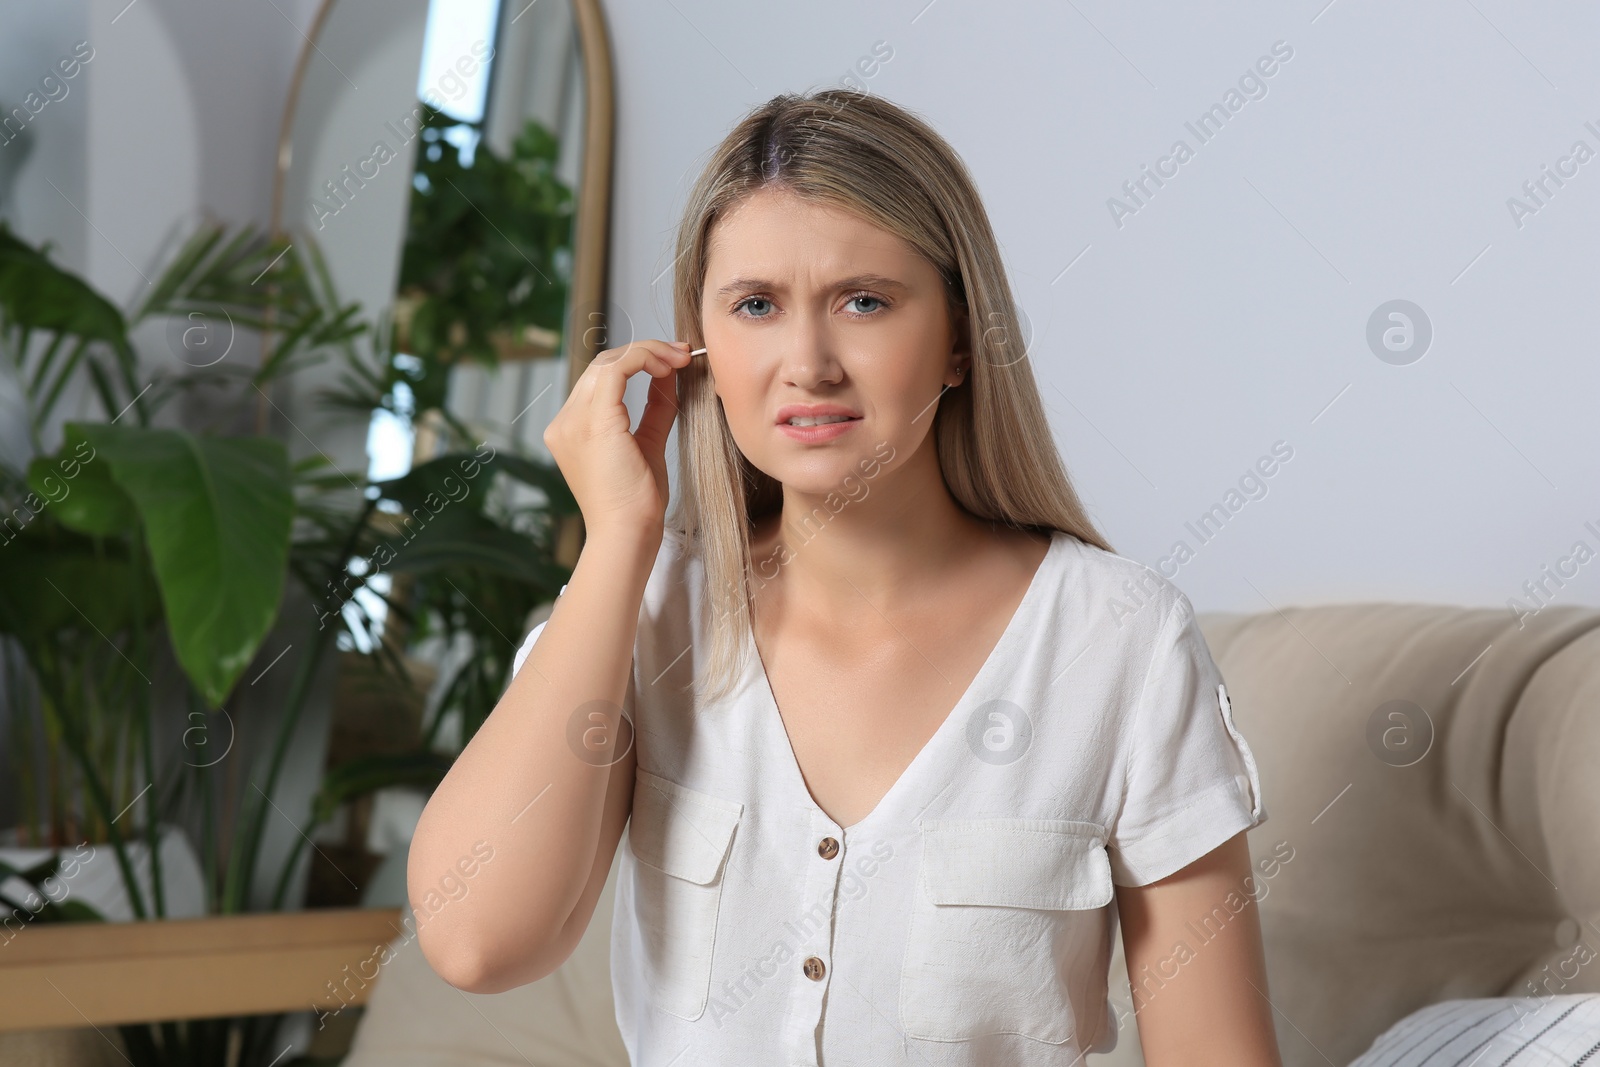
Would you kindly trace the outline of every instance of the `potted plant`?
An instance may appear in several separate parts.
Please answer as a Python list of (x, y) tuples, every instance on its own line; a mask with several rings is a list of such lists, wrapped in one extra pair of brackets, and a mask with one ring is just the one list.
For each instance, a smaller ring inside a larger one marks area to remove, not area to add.
[[(473, 652), (452, 673), (428, 734), (450, 713), (462, 718), (464, 739), (493, 705), (529, 609), (552, 599), (570, 572), (553, 558), (556, 530), (577, 511), (554, 466), (470, 444), (468, 429), (441, 412), (452, 450), (396, 479), (372, 484), (317, 457), (297, 463), (274, 437), (157, 425), (171, 401), (200, 389), (243, 397), (326, 359), (341, 360), (344, 384), (323, 399), (364, 412), (395, 403), (394, 381), (405, 373), (380, 328), (339, 302), (309, 236), (277, 240), (207, 222), (182, 246), (139, 305), (126, 313), (0, 225), (0, 346), (26, 397), (32, 456), (25, 466), (0, 464), (0, 618), (21, 810), (20, 843), (50, 850), (0, 868), (0, 876), (32, 885), (27, 902), (0, 900), (15, 923), (111, 917), (80, 899), (56, 900), (84, 844), (114, 863), (129, 918), (148, 921), (173, 915), (172, 855), (195, 855), (205, 915), (283, 908), (306, 845), (293, 849), (263, 892), (254, 889), (288, 751), (325, 659), (342, 635), (378, 636), (369, 654), (398, 678), (409, 679), (401, 635), (466, 634)], [(224, 775), (228, 763), (178, 758), (164, 742), (216, 721), (259, 656), (265, 635), (281, 624), (299, 628), (285, 665), (292, 675), (269, 742), (248, 774)], [(279, 1015), (120, 1026), (127, 1057), (138, 1066), (195, 1062), (264, 1065)], [(198, 367), (180, 374), (157, 374), (142, 362), (128, 336), (139, 322), (164, 318), (184, 329), (221, 311), (233, 325), (272, 337), (258, 368)], [(350, 798), (398, 781), (427, 785), (440, 778), (451, 756), (429, 746), (330, 769), (310, 810), (291, 813), (304, 838)], [(102, 417), (56, 425), (55, 410), (70, 385), (86, 382)], [(503, 481), (537, 488), (538, 504), (507, 509)], [(409, 598), (383, 587), (379, 575), (407, 576)], [(198, 848), (167, 845), (188, 825)], [(284, 617), (291, 599), (319, 609)], [(368, 609), (383, 604), (388, 629)]]
[(559, 353), (559, 328), (566, 310), (571, 269), (574, 200), (572, 190), (555, 174), (560, 146), (554, 134), (537, 120), (529, 119), (504, 158), (483, 141), (483, 123), (460, 120), (419, 101), (423, 117), (395, 310), (399, 347), (423, 361), (445, 364), (469, 360), (491, 365), (504, 358), (542, 358)]

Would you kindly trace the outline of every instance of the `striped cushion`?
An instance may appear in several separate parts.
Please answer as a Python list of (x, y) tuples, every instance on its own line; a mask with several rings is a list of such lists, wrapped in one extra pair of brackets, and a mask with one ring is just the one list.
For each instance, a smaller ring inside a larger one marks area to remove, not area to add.
[(1416, 1011), (1390, 1027), (1349, 1067), (1578, 1067), (1600, 1067), (1600, 994), (1533, 997), (1459, 999), (1441, 1002)]

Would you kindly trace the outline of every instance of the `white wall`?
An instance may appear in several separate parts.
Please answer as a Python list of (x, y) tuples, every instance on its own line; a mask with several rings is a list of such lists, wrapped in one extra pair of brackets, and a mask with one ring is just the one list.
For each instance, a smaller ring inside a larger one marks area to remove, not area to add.
[(277, 135), (290, 74), (315, 7), (314, 0), (277, 0), (264, 4), (192, 0), (89, 0), (88, 34), (98, 53), (91, 70), (88, 215), (99, 232), (90, 239), (91, 279), (118, 299), (133, 299), (145, 285), (141, 277), (173, 231), (205, 211), (232, 222), (266, 223), (274, 174)]
[[(974, 4), (954, 0), (792, 7), (699, 1), (607, 0), (620, 94), (612, 298), (638, 335), (668, 335), (665, 278), (675, 220), (698, 164), (739, 115), (777, 92), (836, 84), (882, 40), (894, 54), (865, 84), (930, 119), (965, 157), (984, 193), (1034, 336), (1033, 363), (1065, 457), (1096, 519), (1121, 552), (1158, 566), (1182, 538), (1196, 555), (1172, 574), (1203, 610), (1370, 598), (1503, 604), (1581, 541), (1600, 549), (1600, 473), (1591, 408), (1600, 374), (1593, 352), (1600, 162), (1584, 166), (1518, 227), (1506, 203), (1581, 140), (1600, 153), (1600, 77), (1590, 59), (1600, 38), (1600, 13), (1574, 2), (1526, 9), (1509, 4), (1239, 4), (1131, 9), (1110, 2)], [(201, 206), (265, 220), (283, 94), (314, 5), (304, 0), (268, 5), (171, 0), (91, 0), (87, 35), (96, 48), (87, 194), (96, 228), (66, 237), (85, 249), (95, 280), (129, 296), (142, 284), (122, 256), (144, 265), (173, 221)], [(1396, 297), (1420, 304), (1435, 328), (1430, 351), (1408, 367), (1380, 362), (1364, 340), (1372, 311)], [(1200, 145), (1186, 128), (1280, 40), (1294, 53), (1212, 141)], [(1281, 440), (1294, 453), (1206, 544), (1186, 529)], [(1120, 228), (1106, 204), (1183, 137), (1195, 155)], [(1581, 566), (1555, 602), (1600, 602), (1599, 566)]]
[[(82, 271), (86, 264), (89, 227), (74, 206), (85, 202), (89, 71), (98, 57), (88, 39), (86, 2), (71, 0), (36, 8), (24, 0), (0, 0), (0, 216), (20, 239), (38, 245), (48, 242), (51, 259), (69, 270)], [(0, 374), (0, 459), (14, 466), (24, 465), (32, 450), (21, 388), (8, 375)]]
[[(54, 259), (71, 269), (82, 269), (85, 238), (88, 229), (69, 201), (82, 202), (87, 139), (86, 74), (96, 58), (88, 39), (86, 2), (69, 0), (38, 8), (24, 0), (0, 0), (0, 122), (10, 118), (12, 125), (0, 128), (0, 212), (12, 229), (31, 242), (54, 240)], [(58, 63), (65, 59), (74, 77), (64, 77)], [(24, 107), (25, 116), (12, 117), (12, 108)], [(79, 56), (90, 56), (86, 64), (78, 61)]]
[[(1033, 367), (1067, 464), (1096, 521), (1120, 553), (1157, 566), (1181, 538), (1195, 556), (1169, 573), (1201, 609), (1258, 611), (1293, 604), (1368, 598), (1501, 605), (1581, 541), (1600, 550), (1600, 477), (1595, 410), (1600, 159), (1587, 164), (1518, 228), (1506, 202), (1580, 140), (1600, 153), (1600, 17), (1591, 5), (1284, 3), (1130, 6), (1099, 0), (978, 5), (960, 0), (792, 5), (607, 0), (620, 91), (612, 296), (641, 336), (671, 336), (669, 265), (675, 217), (705, 155), (744, 112), (778, 92), (837, 84), (881, 40), (894, 54), (865, 85), (928, 118), (964, 156), (986, 198), (1020, 302), (1033, 325)], [(1405, 367), (1379, 361), (1364, 338), (1373, 310), (1396, 297), (1421, 305), (1435, 333), (1425, 357)], [(1294, 52), (1207, 144), (1186, 129), (1280, 40)], [(1282, 440), (1293, 454), (1207, 543), (1185, 529)], [(1106, 204), (1182, 137), (1195, 154), (1119, 228)], [(1600, 603), (1600, 561), (1552, 592), (1556, 603)], [(643, 380), (629, 397), (642, 410)]]

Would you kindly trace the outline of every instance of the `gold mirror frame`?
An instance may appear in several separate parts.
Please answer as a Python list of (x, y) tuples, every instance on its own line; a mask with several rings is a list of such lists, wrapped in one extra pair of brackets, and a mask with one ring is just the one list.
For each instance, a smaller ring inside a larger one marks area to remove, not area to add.
[[(600, 0), (567, 0), (572, 6), (581, 48), (585, 94), (584, 137), (574, 228), (572, 276), (569, 289), (566, 330), (567, 394), (599, 351), (607, 327), (606, 312), (610, 216), (615, 123), (612, 53)], [(330, 14), (338, 0), (322, 0), (298, 58), (287, 95), (280, 127), (269, 228), (273, 236), (282, 236), (283, 201), (292, 157), (293, 124), (305, 75)], [(556, 556), (564, 565), (575, 566), (582, 538), (581, 517), (575, 516), (560, 535)], [(262, 356), (264, 361), (271, 348), (264, 346)]]

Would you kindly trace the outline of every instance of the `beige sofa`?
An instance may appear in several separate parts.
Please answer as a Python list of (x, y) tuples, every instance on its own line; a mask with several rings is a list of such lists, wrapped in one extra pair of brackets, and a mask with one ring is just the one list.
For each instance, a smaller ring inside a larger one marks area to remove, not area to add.
[[(1228, 684), (1237, 722), (1257, 756), (1269, 820), (1250, 834), (1254, 857), (1290, 857), (1257, 885), (1273, 1001), (1285, 1067), (1346, 1065), (1391, 1024), (1423, 1006), (1451, 998), (1600, 992), (1600, 961), (1586, 963), (1600, 944), (1600, 610), (1550, 606), (1519, 624), (1508, 610), (1379, 603), (1298, 608), (1252, 615), (1201, 614), (1199, 621)], [(607, 963), (614, 870), (591, 927), (570, 961), (543, 982), (492, 996), (461, 994), (435, 977), (412, 942), (402, 942), (380, 976), (345, 1067), (439, 1067), (477, 1064), (620, 1067), (628, 1063), (614, 1024)], [(1118, 1047), (1090, 1064), (1142, 1065), (1120, 946), (1112, 965), (1113, 1003), (1122, 1019)]]

